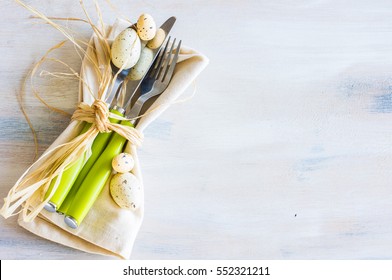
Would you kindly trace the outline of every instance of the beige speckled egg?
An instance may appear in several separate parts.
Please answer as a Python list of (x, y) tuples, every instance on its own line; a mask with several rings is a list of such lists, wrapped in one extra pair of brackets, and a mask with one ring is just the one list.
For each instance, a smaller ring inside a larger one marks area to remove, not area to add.
[(110, 193), (112, 197), (116, 204), (118, 204), (121, 208), (125, 209), (129, 209), (136, 210), (141, 206), (142, 200), (142, 194), (140, 181), (136, 177), (136, 176), (131, 173), (118, 173), (113, 176), (110, 182)]
[(112, 44), (111, 49), (111, 58), (112, 62), (116, 67), (121, 68), (128, 69), (132, 67), (136, 64), (139, 59), (141, 50), (141, 43), (136, 31), (131, 28), (127, 28), (121, 32), (115, 39)]
[(112, 166), (115, 171), (119, 173), (123, 173), (128, 172), (132, 170), (134, 166), (134, 160), (131, 154), (125, 153), (121, 153), (114, 157), (112, 161)]
[(147, 47), (151, 49), (155, 49), (159, 48), (162, 44), (165, 38), (165, 31), (163, 29), (159, 28), (156, 33), (156, 34), (152, 40), (151, 40), (147, 43)]
[(156, 33), (156, 25), (154, 20), (152, 16), (148, 14), (142, 14), (139, 18), (137, 22), (137, 32), (141, 40), (149, 40), (153, 39)]
[(141, 54), (139, 60), (135, 66), (131, 68), (130, 73), (129, 71), (128, 78), (131, 80), (138, 80), (142, 79), (145, 74), (148, 70), (153, 60), (154, 55), (152, 50), (148, 48), (144, 48), (143, 50), (142, 48)]

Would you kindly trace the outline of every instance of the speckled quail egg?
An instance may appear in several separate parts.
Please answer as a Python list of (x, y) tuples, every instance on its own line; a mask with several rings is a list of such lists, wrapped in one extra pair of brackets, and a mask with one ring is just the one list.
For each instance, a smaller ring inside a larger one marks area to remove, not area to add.
[(142, 195), (141, 184), (137, 177), (131, 173), (118, 173), (112, 176), (110, 183), (110, 193), (112, 197), (116, 204), (118, 204), (121, 208), (126, 209), (137, 210), (141, 206), (142, 200)]
[(150, 65), (152, 62), (154, 57), (153, 52), (152, 50), (148, 48), (144, 48), (143, 50), (142, 48), (141, 54), (139, 60), (135, 66), (131, 68), (130, 73), (129, 71), (128, 78), (131, 80), (138, 80), (142, 79), (145, 74), (148, 70)]
[(152, 16), (148, 14), (142, 14), (139, 18), (137, 22), (137, 32), (141, 40), (149, 40), (153, 39), (156, 33), (156, 25), (154, 20)]
[(115, 171), (119, 173), (124, 173), (128, 172), (132, 170), (134, 166), (134, 160), (131, 154), (125, 153), (121, 153), (119, 154), (113, 158), (112, 162), (112, 166)]
[(151, 49), (155, 49), (159, 48), (162, 44), (165, 38), (165, 31), (163, 29), (159, 28), (156, 33), (156, 34), (153, 39), (148, 42), (146, 46)]
[(139, 59), (141, 50), (141, 43), (136, 31), (131, 28), (127, 28), (121, 32), (114, 40), (111, 47), (111, 60), (114, 65), (119, 68), (129, 69), (135, 65)]

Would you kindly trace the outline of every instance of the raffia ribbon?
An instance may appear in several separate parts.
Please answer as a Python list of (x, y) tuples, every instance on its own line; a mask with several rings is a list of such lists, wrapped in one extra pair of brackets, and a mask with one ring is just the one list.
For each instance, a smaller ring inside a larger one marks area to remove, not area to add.
[(109, 118), (119, 119), (125, 121), (131, 121), (124, 117), (114, 114), (110, 112), (106, 103), (100, 99), (96, 99), (91, 106), (83, 102), (79, 103), (78, 107), (73, 114), (72, 119), (75, 120), (83, 121), (94, 124), (96, 129), (100, 132), (103, 133), (114, 131), (125, 138), (133, 144), (137, 146), (140, 146), (143, 138), (143, 134), (133, 127), (109, 122)]
[(129, 126), (125, 126), (120, 124), (112, 123), (109, 121), (109, 117), (126, 121), (131, 121), (128, 119), (111, 113), (108, 108), (107, 104), (103, 101), (97, 98), (91, 106), (83, 102), (79, 103), (78, 107), (73, 114), (72, 119), (75, 120), (83, 121), (94, 124), (96, 129), (101, 133), (105, 133), (113, 131), (117, 133), (125, 138), (133, 144), (137, 146), (140, 146), (143, 138), (143, 134), (133, 127)]
[[(47, 151), (33, 164), (26, 171), (10, 190), (7, 197), (4, 200), (4, 204), (0, 211), (0, 215), (7, 218), (22, 211), (22, 219), (27, 222), (32, 221), (44, 207), (56, 190), (58, 186), (64, 171), (71, 166), (81, 157), (85, 156), (86, 161), (91, 153), (91, 145), (98, 133), (104, 133), (113, 131), (119, 134), (136, 146), (140, 146), (143, 138), (143, 134), (133, 127), (120, 124), (115, 124), (110, 122), (109, 117), (130, 121), (125, 118), (111, 113), (108, 108), (106, 103), (97, 98), (91, 106), (85, 103), (80, 103), (72, 116), (72, 120), (84, 121), (93, 124), (87, 131), (68, 142), (57, 146)], [(43, 198), (52, 180), (56, 182), (49, 196), (44, 201)], [(16, 212), (21, 205), (22, 207), (21, 211)], [(37, 167), (34, 171), (30, 171), (33, 167)]]
[(73, 114), (72, 119), (77, 120), (84, 121), (90, 123), (95, 123), (96, 126), (99, 132), (110, 132), (110, 129), (108, 127), (108, 118), (110, 113), (106, 104), (103, 100), (96, 99), (91, 106), (83, 102), (79, 103), (78, 107)]

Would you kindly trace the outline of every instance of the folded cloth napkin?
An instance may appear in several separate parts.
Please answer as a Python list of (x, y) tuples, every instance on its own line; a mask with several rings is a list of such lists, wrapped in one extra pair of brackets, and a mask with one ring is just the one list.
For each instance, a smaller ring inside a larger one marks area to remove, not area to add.
[[(20, 226), (37, 235), (52, 241), (87, 252), (115, 257), (127, 260), (131, 254), (134, 242), (142, 222), (144, 210), (144, 204), (136, 211), (122, 209), (115, 204), (110, 195), (108, 182), (81, 225), (74, 230), (64, 225), (63, 216), (56, 213), (50, 213), (44, 210), (31, 222), (26, 222), (19, 216), (18, 222)], [(208, 63), (208, 59), (196, 51), (184, 46), (181, 49), (179, 58), (174, 75), (169, 86), (140, 120), (136, 128), (141, 132), (176, 100), (195, 79)], [(82, 63), (81, 76), (86, 84), (81, 83), (80, 89), (79, 100), (91, 105), (94, 99), (87, 87), (94, 93), (98, 88), (98, 79), (90, 61), (85, 58)], [(48, 150), (67, 142), (77, 136), (82, 127), (82, 123), (78, 121), (72, 121), (60, 136), (53, 143)], [(102, 51), (97, 43), (97, 39), (94, 34), (90, 40), (90, 44), (86, 54), (94, 58), (99, 66), (102, 61)], [(141, 172), (135, 145), (128, 144), (124, 150), (134, 156), (135, 166), (132, 172), (142, 183), (142, 192), (144, 196), (144, 189)], [(116, 20), (113, 26), (107, 27), (108, 41), (112, 42), (115, 37), (130, 24), (121, 20)]]

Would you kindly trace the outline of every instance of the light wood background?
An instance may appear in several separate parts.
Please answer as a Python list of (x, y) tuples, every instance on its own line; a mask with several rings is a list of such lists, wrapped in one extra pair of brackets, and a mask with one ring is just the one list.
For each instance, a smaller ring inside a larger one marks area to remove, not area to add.
[[(134, 20), (142, 12), (151, 13), (159, 23), (172, 14), (179, 19), (172, 34), (210, 58), (210, 64), (197, 80), (197, 95), (190, 101), (173, 106), (145, 131), (145, 139), (140, 155), (146, 190), (146, 211), (144, 221), (134, 247), (132, 259), (392, 259), (392, 2), (387, 0), (349, 1), (306, 0), (294, 1), (182, 1), (178, 0), (156, 1), (112, 0), (122, 13)], [(34, 159), (34, 144), (30, 130), (21, 112), (16, 96), (29, 69), (50, 47), (63, 39), (61, 34), (38, 20), (30, 18), (30, 13), (11, 0), (0, 1), (0, 155), (0, 196), (4, 197), (17, 179)], [(7, 220), (0, 218), (0, 259), (99, 259), (103, 257), (80, 252), (34, 236), (17, 225), (15, 217)], [(25, 98), (25, 107), (37, 132), (41, 154), (68, 124), (70, 117), (49, 111), (29, 93)], [(72, 113), (77, 100), (77, 81), (37, 78), (36, 83), (48, 103)], [(31, 0), (27, 2), (49, 16), (83, 17), (78, 1)], [(70, 44), (57, 54), (78, 70), (81, 62)], [(69, 22), (71, 28), (77, 27), (81, 37), (87, 39), (92, 34), (87, 25)], [(110, 24), (115, 14), (102, 0), (104, 19)], [(86, 8), (94, 14), (92, 1), (86, 0)], [(55, 66), (47, 64), (46, 69), (55, 70)]]

